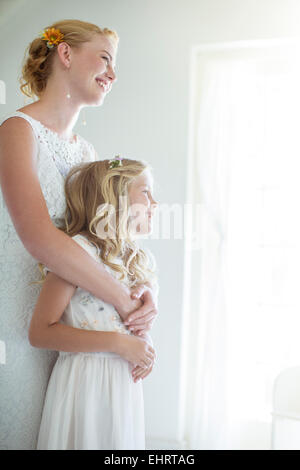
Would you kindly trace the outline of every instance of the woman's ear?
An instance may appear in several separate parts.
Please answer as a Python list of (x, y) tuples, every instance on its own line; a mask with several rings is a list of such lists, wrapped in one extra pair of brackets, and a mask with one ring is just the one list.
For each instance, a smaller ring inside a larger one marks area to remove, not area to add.
[(65, 67), (69, 68), (71, 64), (71, 52), (72, 54), (71, 47), (65, 42), (61, 42), (57, 47), (57, 53), (60, 61)]

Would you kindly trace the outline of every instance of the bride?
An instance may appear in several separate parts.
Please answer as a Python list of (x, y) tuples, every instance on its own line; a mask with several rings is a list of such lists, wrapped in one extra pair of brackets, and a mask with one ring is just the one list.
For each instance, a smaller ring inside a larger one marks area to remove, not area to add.
[(78, 118), (81, 109), (86, 106), (100, 106), (115, 80), (115, 65), (118, 41), (118, 34), (106, 28), (102, 29), (95, 25), (77, 20), (64, 20), (53, 24), (31, 42), (23, 65), (21, 90), (30, 97), (38, 97), (36, 101), (5, 117), (0, 128), (0, 180), (2, 192), (0, 202), (1, 213), (0, 242), (0, 281), (1, 310), (0, 339), (6, 343), (6, 364), (1, 367), (0, 414), (1, 418), (0, 449), (35, 449), (46, 386), (58, 352), (31, 348), (28, 339), (28, 328), (39, 291), (39, 286), (33, 282), (39, 279), (38, 261), (48, 266), (54, 273), (73, 284), (114, 305), (123, 319), (131, 312), (133, 332), (142, 333), (150, 329), (157, 312), (151, 286), (143, 286), (131, 292), (114, 278), (74, 241), (57, 228), (64, 215), (64, 178), (72, 167), (80, 162), (98, 159), (93, 146), (72, 130)]

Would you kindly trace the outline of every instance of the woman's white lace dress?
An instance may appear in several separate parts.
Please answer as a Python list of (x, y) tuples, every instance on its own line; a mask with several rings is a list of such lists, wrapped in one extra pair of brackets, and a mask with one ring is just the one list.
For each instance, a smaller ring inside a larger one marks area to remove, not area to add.
[[(57, 352), (33, 348), (28, 341), (28, 329), (40, 287), (31, 283), (40, 279), (37, 261), (26, 251), (15, 230), (3, 199), (2, 192), (0, 192), (0, 340), (6, 343), (6, 364), (0, 364), (0, 449), (35, 449), (38, 435), (47, 383), (57, 356)], [(58, 224), (64, 213), (65, 206), (64, 189), (64, 179), (69, 170), (75, 165), (83, 161), (95, 161), (95, 151), (92, 145), (78, 135), (75, 142), (68, 142), (60, 138), (58, 134), (45, 127), (38, 121), (21, 112), (16, 112), (0, 120), (1, 125), (7, 118), (16, 116), (27, 120), (30, 124), (38, 144), (38, 175), (44, 197), (53, 223)]]
[[(37, 447), (38, 450), (128, 450), (145, 449), (144, 407), (142, 382), (134, 383), (131, 372), (132, 368), (130, 363), (115, 353), (103, 352), (68, 352), (60, 351), (48, 384)], [(87, 292), (77, 287), (59, 322), (75, 328), (98, 331), (114, 331), (124, 334), (132, 335), (124, 325), (113, 305), (106, 303)], [(99, 257), (97, 248), (81, 235), (76, 235), (72, 238), (93, 257), (98, 263), (102, 263)], [(108, 272), (117, 278), (115, 271), (104, 265)], [(121, 264), (121, 258), (114, 261)]]

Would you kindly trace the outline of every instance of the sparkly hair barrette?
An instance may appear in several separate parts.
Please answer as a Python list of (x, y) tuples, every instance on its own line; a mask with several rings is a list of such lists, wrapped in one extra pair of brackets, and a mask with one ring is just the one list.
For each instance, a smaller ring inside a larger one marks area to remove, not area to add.
[(42, 39), (47, 42), (47, 47), (50, 49), (59, 44), (63, 40), (64, 36), (65, 35), (61, 33), (59, 29), (51, 28), (49, 28), (44, 30), (41, 34)]
[(122, 162), (123, 158), (118, 155), (113, 159), (109, 160), (109, 169), (117, 168), (118, 167), (122, 166)]

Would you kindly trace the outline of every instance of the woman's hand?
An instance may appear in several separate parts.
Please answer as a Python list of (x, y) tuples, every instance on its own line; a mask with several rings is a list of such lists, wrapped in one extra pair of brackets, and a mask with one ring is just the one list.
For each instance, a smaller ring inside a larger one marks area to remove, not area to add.
[(124, 322), (124, 323), (134, 334), (141, 335), (147, 332), (151, 329), (154, 320), (155, 320), (158, 313), (156, 302), (152, 290), (147, 286), (143, 285), (132, 289), (131, 296), (134, 299), (139, 299), (144, 303), (141, 307), (129, 315)]

